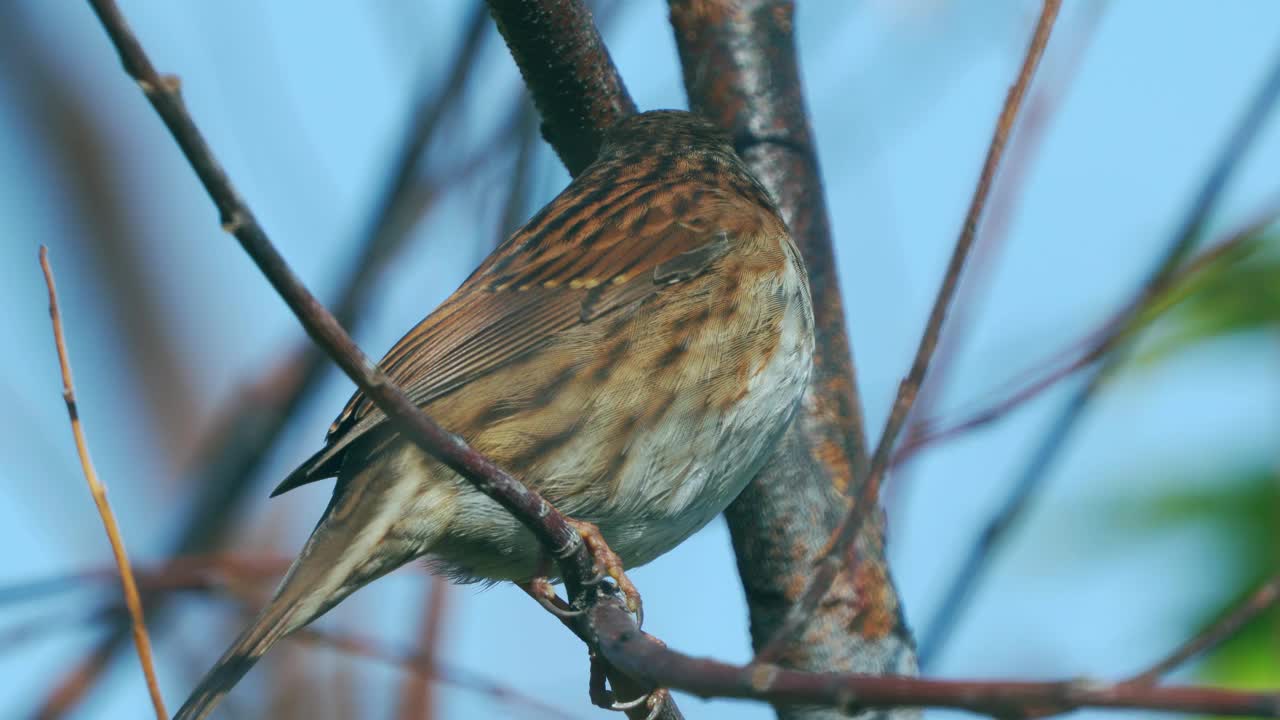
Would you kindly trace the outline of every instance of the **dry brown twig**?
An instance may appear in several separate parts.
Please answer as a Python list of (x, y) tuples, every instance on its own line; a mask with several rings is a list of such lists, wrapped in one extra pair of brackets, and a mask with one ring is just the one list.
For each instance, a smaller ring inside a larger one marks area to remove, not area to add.
[(1008, 137), (1045, 48), (1061, 5), (1061, 0), (1044, 0), (1041, 13), (1016, 80), (1009, 90), (997, 122), (975, 190), (910, 370), (900, 385), (892, 409), (873, 454), (862, 494), (831, 537), (827, 550), (817, 562), (811, 581), (800, 598), (790, 609), (786, 620), (756, 657), (767, 662), (778, 656), (793, 639), (801, 633), (838, 574), (847, 564), (850, 549), (865, 522), (874, 515), (882, 479), (889, 467), (894, 444), (915, 402), (919, 389), (925, 378), (967, 258)]
[(85, 478), (107, 535), (115, 562), (119, 570), (126, 604), (131, 621), (133, 638), (145, 678), (149, 695), (158, 720), (167, 720), (167, 713), (155, 673), (151, 645), (145, 625), (142, 604), (117, 522), (106, 495), (106, 489), (99, 478), (92, 462), (77, 406), (70, 362), (65, 340), (55, 284), (46, 246), (41, 245), (39, 252), (39, 259), (48, 291), (50, 313), (63, 387), (63, 397), (68, 413), (77, 451)]
[[(906, 434), (894, 455), (894, 467), (902, 461), (904, 448), (919, 446), (923, 435), (931, 428), (926, 421), (932, 417), (948, 384), (957, 359), (968, 340), (975, 319), (990, 290), (993, 275), (1008, 244), (1012, 221), (1026, 187), (1029, 174), (1034, 168), (1044, 147), (1047, 133), (1076, 80), (1106, 7), (1104, 0), (1088, 0), (1077, 13), (1079, 17), (1056, 51), (1054, 61), (1045, 65), (1039, 81), (1032, 87), (1018, 128), (988, 204), (988, 210), (979, 230), (964, 279), (960, 286), (927, 381), (921, 387), (920, 396), (909, 417)], [(900, 495), (912, 480), (900, 470), (892, 486), (893, 493)], [(891, 502), (886, 493), (885, 503)], [(897, 534), (904, 530), (898, 525)]]

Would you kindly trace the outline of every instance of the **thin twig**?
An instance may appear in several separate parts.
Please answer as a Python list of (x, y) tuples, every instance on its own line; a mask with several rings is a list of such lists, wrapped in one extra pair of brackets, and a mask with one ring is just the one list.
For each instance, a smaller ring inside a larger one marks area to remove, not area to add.
[(877, 514), (871, 508), (876, 507), (881, 479), (887, 470), (895, 442), (916, 399), (919, 388), (925, 378), (978, 225), (1009, 134), (1017, 117), (1024, 96), (1042, 56), (1061, 5), (1061, 0), (1045, 0), (1038, 21), (1016, 80), (1010, 88), (999, 116), (980, 176), (961, 230), (908, 375), (900, 385), (893, 407), (871, 459), (870, 468), (861, 495), (833, 535), (828, 550), (818, 561), (812, 580), (798, 601), (789, 609), (787, 619), (758, 656), (763, 659), (776, 657), (802, 630), (841, 569), (845, 567), (849, 550), (867, 519)]
[(469, 481), (474, 487), (510, 511), (557, 560), (560, 573), (576, 604), (588, 606), (595, 601), (597, 586), (584, 582), (594, 576), (594, 561), (578, 534), (549, 502), (430, 418), (384, 375), (295, 275), (235, 189), (187, 111), (175, 77), (159, 75), (113, 0), (88, 0), (117, 49), (126, 72), (137, 81), (147, 99), (165, 123), (220, 212), (223, 227), (232, 234), (287, 304), (316, 343), (322, 346), (373, 403), (381, 409), (401, 435)]
[(1154, 319), (1153, 313), (1166, 303), (1169, 296), (1193, 281), (1222, 258), (1235, 252), (1280, 219), (1280, 194), (1268, 201), (1244, 223), (1182, 265), (1143, 298), (1128, 304), (1103, 322), (1100, 326), (1055, 355), (1060, 360), (1050, 363), (1050, 369), (1027, 381), (1003, 397), (957, 421), (939, 427), (938, 421), (924, 420), (915, 426), (921, 428), (916, 437), (904, 439), (894, 456), (893, 465), (906, 462), (923, 449), (993, 423), (1041, 394), (1061, 381), (1097, 361)]
[(100, 480), (94, 467), (78, 412), (70, 363), (66, 345), (52, 269), (49, 262), (47, 248), (42, 245), (39, 251), (39, 260), (48, 290), (50, 313), (63, 386), (63, 395), (82, 469), (108, 538), (116, 565), (119, 569), (125, 600), (131, 621), (133, 637), (153, 707), (159, 720), (167, 720), (167, 714), (154, 669), (151, 645), (146, 629), (142, 604), (117, 522), (106, 496), (106, 489)]
[(1125, 684), (1148, 685), (1158, 682), (1161, 678), (1193, 658), (1216, 647), (1232, 637), (1250, 622), (1280, 602), (1280, 574), (1263, 583), (1242, 602), (1155, 664), (1127, 680)]
[[(1054, 63), (1046, 67), (1027, 100), (1022, 119), (989, 202), (989, 208), (977, 235), (966, 275), (958, 290), (953, 309), (940, 340), (927, 382), (922, 384), (919, 398), (909, 417), (906, 433), (894, 456), (894, 467), (900, 462), (905, 447), (917, 447), (930, 428), (924, 420), (931, 416), (947, 386), (952, 369), (966, 342), (975, 318), (989, 291), (991, 277), (1006, 246), (1012, 218), (1026, 187), (1027, 174), (1036, 164), (1058, 107), (1070, 91), (1106, 6), (1102, 0), (1093, 0), (1085, 4), (1076, 26), (1056, 52)], [(911, 481), (900, 471), (892, 486), (894, 494), (900, 494)], [(903, 529), (896, 526), (896, 532), (902, 535)]]
[[(948, 585), (939, 608), (921, 635), (920, 658), (923, 667), (939, 653), (970, 601), (995, 551), (1009, 531), (1023, 515), (1042, 486), (1051, 466), (1106, 379), (1125, 362), (1132, 347), (1132, 335), (1119, 343), (1096, 364), (1076, 391), (1067, 401), (1033, 451), (1008, 496), (979, 534), (978, 540), (969, 550)], [(1158, 295), (1175, 275), (1201, 235), (1217, 202), (1246, 152), (1262, 129), (1280, 93), (1280, 56), (1276, 57), (1237, 125), (1232, 132), (1174, 235), (1127, 307), (1141, 307)]]

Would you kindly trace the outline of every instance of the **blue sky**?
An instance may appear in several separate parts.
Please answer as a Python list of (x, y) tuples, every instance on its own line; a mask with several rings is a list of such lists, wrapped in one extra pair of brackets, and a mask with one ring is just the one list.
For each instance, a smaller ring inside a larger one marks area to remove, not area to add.
[[(167, 429), (148, 422), (122, 318), (111, 312), (89, 229), (65, 211), (67, 189), (37, 143), (28, 108), (0, 102), (0, 263), (0, 323), (14, 350), (0, 355), (0, 394), (9, 410), (0, 421), (1, 584), (105, 565), (110, 556), (75, 462), (58, 386), (35, 247), (48, 243), (58, 273), (84, 420), (94, 454), (137, 562), (155, 560), (187, 511), (187, 491), (179, 484), (182, 448), (162, 447), (158, 437), (195, 439), (219, 406), (302, 336), (293, 318), (218, 224), (215, 211), (141, 95), (123, 74), (87, 6), (27, 2), (30, 42), (50, 46), (117, 153), (111, 196), (141, 231), (136, 262), (193, 383), (191, 426)], [(1133, 290), (1170, 234), (1223, 139), (1279, 48), (1280, 3), (1184, 3), (1132, 0), (1107, 5), (1029, 169), (991, 285), (943, 398), (943, 410), (967, 409), (1095, 326)], [(1118, 676), (1137, 669), (1178, 641), (1203, 610), (1232, 590), (1213, 534), (1194, 528), (1153, 541), (1113, 544), (1094, 530), (1100, 507), (1177, 482), (1169, 468), (1208, 470), (1223, 457), (1262, 457), (1280, 425), (1274, 348), (1226, 340), (1120, 378), (1089, 413), (1010, 552), (1004, 553), (936, 671), (950, 676)], [(999, 105), (1021, 58), (1038, 3), (863, 0), (803, 3), (797, 15), (803, 69), (826, 182), (851, 333), (870, 427), (878, 429), (909, 360), (972, 189)], [(317, 295), (331, 297), (406, 116), (421, 71), (446, 66), (465, 16), (462, 3), (381, 3), (307, 7), (281, 3), (160, 4), (135, 0), (121, 4), (160, 69), (180, 74), (191, 111), (275, 242)], [(1070, 387), (1066, 385), (996, 426), (931, 451), (912, 464), (890, 510), (890, 555), (910, 622), (931, 614), (944, 579)], [(455, 591), (446, 657), (586, 717), (586, 656), (578, 642), (515, 589)], [(473, 242), (492, 237), (505, 191), (506, 166), (495, 164), (434, 211), (386, 275), (357, 339), (378, 355), (455, 287), (477, 261)], [(744, 607), (725, 528), (718, 520), (677, 550), (631, 575), (645, 594), (647, 629), (681, 650), (744, 662), (749, 656)], [(277, 448), (250, 504), (241, 545), (295, 551), (326, 500), (327, 488), (316, 487), (267, 502), (268, 488), (315, 448), (351, 386), (334, 372)], [(686, 105), (663, 2), (626, 3), (605, 35), (636, 102), (645, 109)], [(47, 634), (0, 655), (0, 716), (22, 716), (94, 636), (85, 625)], [(175, 706), (200, 670), (239, 621), (223, 602), (185, 601), (159, 652), (165, 697)], [(373, 633), (417, 626), (423, 579), (402, 572), (357, 595), (324, 622), (330, 627)], [(483, 140), (520, 85), (501, 42), (490, 37), (467, 118), (435, 152), (447, 158)], [(1229, 229), (1274, 192), (1280, 130), (1273, 121), (1234, 182), (1212, 225)], [(147, 700), (134, 664), (121, 662), (78, 717), (134, 717)], [(1067, 3), (1041, 75), (1061, 74), (1084, 26), (1088, 2)], [(54, 611), (88, 608), (103, 596), (87, 592), (36, 607), (0, 606), (0, 631)], [(465, 690), (444, 690), (445, 717), (501, 716), (506, 710)], [(767, 718), (768, 709), (743, 703), (684, 700), (692, 718)], [(539, 204), (558, 192), (568, 178), (545, 148), (539, 151)], [(359, 677), (371, 689), (395, 687), (396, 671), (362, 662)], [(328, 651), (308, 651), (320, 677), (340, 662)], [(369, 692), (373, 708), (387, 708), (395, 693)], [(17, 94), (17, 80), (5, 73), (0, 94)]]

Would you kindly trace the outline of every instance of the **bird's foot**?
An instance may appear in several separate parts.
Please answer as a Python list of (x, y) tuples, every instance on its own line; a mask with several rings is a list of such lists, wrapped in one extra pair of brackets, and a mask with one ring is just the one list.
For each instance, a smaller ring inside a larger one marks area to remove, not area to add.
[(597, 526), (589, 522), (571, 519), (566, 520), (579, 533), (600, 569), (613, 580), (624, 597), (627, 609), (636, 616), (637, 626), (643, 625), (643, 605), (639, 591), (625, 574), (622, 560), (608, 545)]
[(590, 695), (593, 704), (600, 708), (622, 712), (627, 712), (643, 706), (648, 710), (645, 720), (656, 720), (661, 714), (664, 705), (670, 698), (669, 692), (665, 689), (657, 689), (639, 697), (628, 701), (619, 701), (613, 692), (606, 687), (606, 677), (605, 666), (598, 656), (592, 654), (590, 658), (591, 662), (591, 672)]
[(571, 609), (565, 602), (558, 597), (550, 580), (545, 577), (537, 577), (525, 583), (520, 583), (519, 586), (545, 609), (552, 614), (563, 619), (568, 619), (582, 615), (585, 611)]
[(645, 720), (656, 720), (660, 715), (664, 705), (669, 699), (669, 692), (663, 687), (633, 700), (625, 702), (614, 702), (609, 708), (613, 710), (624, 712), (643, 706), (649, 710)]

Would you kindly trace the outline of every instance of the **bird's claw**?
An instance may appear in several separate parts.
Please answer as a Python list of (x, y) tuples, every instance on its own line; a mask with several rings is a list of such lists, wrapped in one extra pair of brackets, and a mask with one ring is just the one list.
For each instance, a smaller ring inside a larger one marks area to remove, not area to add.
[(563, 619), (567, 619), (577, 617), (583, 614), (584, 610), (574, 610), (567, 607), (556, 594), (552, 583), (545, 577), (536, 577), (524, 585), (525, 591), (531, 596), (546, 610), (552, 614)]
[(643, 626), (643, 604), (639, 591), (626, 575), (621, 558), (609, 547), (598, 527), (590, 522), (568, 519), (568, 523), (580, 534), (602, 574), (611, 578), (624, 597), (627, 609), (636, 616), (637, 626)]
[(650, 710), (645, 720), (655, 720), (660, 715), (663, 705), (669, 697), (669, 692), (665, 689), (658, 689), (633, 700), (625, 702), (616, 701), (611, 704), (609, 709), (625, 712), (634, 709), (643, 705)]

